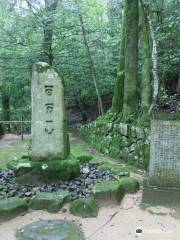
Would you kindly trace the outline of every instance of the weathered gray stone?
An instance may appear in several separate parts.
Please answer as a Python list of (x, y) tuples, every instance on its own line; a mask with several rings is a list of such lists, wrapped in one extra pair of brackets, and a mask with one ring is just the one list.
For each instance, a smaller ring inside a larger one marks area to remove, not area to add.
[(85, 240), (85, 238), (82, 232), (76, 224), (72, 222), (64, 220), (58, 220), (52, 221), (45, 220), (36, 222), (33, 223), (28, 225), (23, 229), (19, 230), (16, 235), (18, 240)]
[(53, 160), (66, 159), (69, 153), (69, 140), (67, 130), (67, 122), (65, 110), (64, 97), (64, 88), (62, 80), (58, 74), (58, 73), (53, 70), (53, 68), (46, 63), (38, 62), (33, 66), (32, 87), (32, 123), (31, 127), (32, 135), (32, 150), (30, 156), (31, 160)]
[(176, 120), (176, 121), (153, 120), (151, 124), (151, 132), (150, 155), (149, 179), (150, 185), (154, 185), (162, 187), (180, 187), (180, 121)]

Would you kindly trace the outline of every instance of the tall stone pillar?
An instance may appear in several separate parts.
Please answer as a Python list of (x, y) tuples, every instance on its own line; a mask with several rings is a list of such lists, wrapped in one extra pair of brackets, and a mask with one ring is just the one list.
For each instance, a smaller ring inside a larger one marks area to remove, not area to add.
[(67, 129), (67, 120), (65, 111), (64, 94), (64, 88), (62, 80), (58, 74), (51, 66), (43, 62), (39, 62), (33, 65), (32, 84), (32, 122), (31, 126), (32, 138), (32, 148), (31, 152), (30, 157), (32, 161), (39, 161), (62, 160), (67, 158), (69, 154), (69, 141)]

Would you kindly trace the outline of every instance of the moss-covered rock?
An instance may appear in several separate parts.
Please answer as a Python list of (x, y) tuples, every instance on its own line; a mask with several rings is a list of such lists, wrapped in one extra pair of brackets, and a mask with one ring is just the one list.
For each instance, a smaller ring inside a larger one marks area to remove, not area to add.
[(97, 199), (102, 198), (103, 198), (108, 195), (111, 199), (115, 198), (115, 200), (119, 203), (120, 203), (125, 194), (125, 190), (123, 186), (120, 182), (121, 181), (106, 181), (108, 180), (97, 183), (93, 188), (93, 193)]
[(80, 163), (84, 164), (82, 163), (87, 163), (93, 159), (93, 156), (92, 155), (84, 154), (77, 157), (77, 158), (80, 162)]
[(69, 180), (78, 176), (79, 176), (80, 172), (80, 165), (78, 160), (72, 155), (71, 155), (67, 158), (69, 159), (64, 160), (42, 161), (28, 161), (24, 163), (19, 164), (14, 168), (16, 177), (18, 181), (31, 182), (33, 182), (33, 178), (36, 181), (56, 181), (61, 180), (66, 181), (64, 180)]
[[(138, 180), (132, 177), (124, 177), (118, 182), (120, 182), (120, 186), (124, 186), (123, 187), (126, 193), (134, 193), (138, 191), (140, 187), (139, 182), (137, 181)], [(120, 188), (121, 190), (121, 187)]]
[(32, 223), (28, 225), (23, 229), (19, 230), (16, 235), (16, 236), (18, 240), (53, 240), (57, 239), (58, 240), (85, 240), (84, 234), (82, 232), (76, 224), (65, 220), (57, 220), (53, 221), (43, 220), (44, 221), (40, 221)]
[(1, 200), (0, 201), (0, 222), (8, 220), (19, 215), (20, 214), (25, 213), (28, 209), (28, 203), (26, 199), (24, 199), (16, 197), (11, 197), (13, 198), (9, 198)]
[(129, 177), (122, 177), (120, 180), (116, 181), (107, 181), (107, 180), (97, 183), (93, 188), (93, 192), (94, 196), (98, 199), (104, 198), (107, 196), (111, 197), (109, 198), (111, 199), (115, 198), (115, 200), (119, 203), (120, 203), (126, 193), (134, 193), (138, 191), (139, 189), (139, 183), (135, 178)]
[(48, 212), (55, 213), (59, 211), (62, 207), (65, 202), (69, 201), (69, 193), (65, 191), (58, 191), (60, 192), (50, 193), (46, 192), (42, 192), (33, 197), (30, 201), (30, 208), (34, 210), (47, 210)]
[(84, 218), (93, 217), (97, 217), (99, 209), (98, 205), (96, 201), (93, 197), (89, 197), (91, 198), (84, 198), (78, 199), (72, 202), (71, 201), (70, 208), (70, 212), (74, 215), (79, 216)]

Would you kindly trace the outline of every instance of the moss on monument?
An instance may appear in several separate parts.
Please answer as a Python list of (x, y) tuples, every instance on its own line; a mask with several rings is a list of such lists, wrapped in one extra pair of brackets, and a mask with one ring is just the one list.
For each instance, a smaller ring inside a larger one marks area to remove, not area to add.
[(97, 217), (99, 209), (98, 205), (96, 201), (93, 197), (89, 197), (91, 198), (83, 198), (75, 200), (70, 204), (70, 212), (74, 215), (79, 216), (84, 218)]
[(25, 213), (28, 209), (28, 201), (25, 199), (20, 198), (16, 197), (11, 197), (6, 199), (0, 200), (0, 222), (8, 220), (19, 215), (20, 214)]
[(17, 178), (21, 178), (21, 180), (24, 179), (24, 181), (28, 181), (28, 178), (32, 178), (30, 177), (35, 176), (40, 180), (45, 181), (49, 181), (53, 180), (54, 181), (59, 180), (63, 180), (63, 181), (72, 179), (80, 175), (80, 166), (79, 162), (73, 155), (69, 155), (69, 156), (66, 160), (62, 160), (42, 161), (27, 161), (26, 163), (18, 164), (14, 170), (15, 170), (15, 174)]

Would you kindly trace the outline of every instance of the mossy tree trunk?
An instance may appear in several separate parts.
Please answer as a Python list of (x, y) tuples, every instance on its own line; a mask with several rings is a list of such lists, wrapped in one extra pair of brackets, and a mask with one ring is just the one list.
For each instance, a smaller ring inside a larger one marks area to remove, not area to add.
[(55, 21), (54, 17), (57, 6), (58, 0), (45, 0), (45, 17), (43, 21), (43, 27), (44, 33), (43, 42), (42, 47), (43, 45), (43, 60), (52, 66), (53, 64), (53, 53), (52, 49), (53, 37), (54, 21)]
[(125, 18), (124, 12), (125, 11), (123, 11), (121, 31), (121, 41), (120, 50), (119, 63), (117, 73), (117, 77), (114, 92), (112, 103), (112, 107), (111, 108), (112, 112), (116, 112), (118, 113), (122, 112), (123, 106), (124, 87), (124, 72), (125, 58), (124, 54), (125, 44), (125, 21), (124, 16)]
[(148, 117), (149, 108), (150, 108), (152, 97), (151, 77), (151, 50), (150, 31), (149, 22), (147, 16), (145, 12), (144, 7), (142, 2), (140, 2), (140, 44), (142, 52), (142, 60), (141, 79), (141, 110), (140, 108), (141, 118), (143, 115), (143, 119)]
[(123, 112), (123, 118), (125, 121), (132, 120), (135, 115), (136, 115), (138, 107), (137, 87), (138, 71), (138, 23), (139, 15), (138, 4), (138, 0), (125, 0), (125, 66), (124, 87), (124, 91)]
[(90, 47), (88, 41), (84, 24), (84, 21), (83, 16), (80, 10), (79, 5), (77, 0), (74, 0), (77, 8), (79, 19), (80, 24), (82, 32), (82, 35), (83, 39), (87, 54), (88, 64), (89, 62), (89, 67), (91, 75), (94, 85), (97, 96), (98, 102), (98, 108), (99, 114), (104, 114), (104, 110), (103, 103), (99, 90), (97, 80), (96, 70), (94, 64), (90, 49)]

